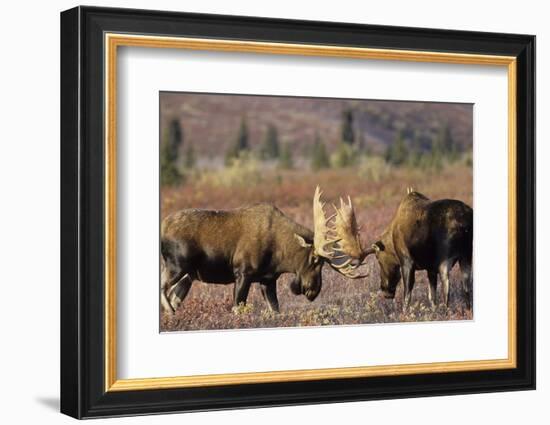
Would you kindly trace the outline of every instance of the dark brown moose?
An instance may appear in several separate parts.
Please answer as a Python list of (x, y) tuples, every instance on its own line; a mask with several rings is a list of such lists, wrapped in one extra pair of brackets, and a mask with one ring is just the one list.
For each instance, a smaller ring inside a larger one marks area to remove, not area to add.
[(320, 190), (317, 186), (313, 201), (314, 232), (289, 219), (275, 206), (264, 204), (224, 211), (189, 209), (174, 213), (163, 220), (161, 228), (161, 304), (166, 311), (174, 312), (186, 296), (194, 280), (217, 284), (234, 284), (233, 302), (235, 306), (246, 302), (250, 287), (253, 282), (259, 282), (265, 300), (272, 311), (279, 311), (276, 289), (276, 281), (282, 273), (294, 273), (295, 277), (289, 287), (295, 295), (304, 295), (311, 302), (319, 295), (322, 285), (321, 269), (326, 261), (336, 270), (349, 278), (365, 277), (354, 273), (353, 265), (332, 260), (336, 256), (332, 248), (336, 240), (330, 233), (327, 224), (331, 218), (325, 219)]
[[(473, 209), (461, 201), (446, 199), (432, 201), (420, 193), (409, 188), (405, 197), (401, 202), (391, 222), (387, 227), (380, 238), (367, 249), (363, 249), (357, 232), (350, 231), (353, 227), (357, 228), (354, 211), (350, 201), (346, 206), (342, 201), (336, 220), (336, 236), (347, 243), (339, 247), (342, 253), (354, 259), (361, 261), (370, 254), (375, 254), (379, 264), (381, 277), (380, 288), (385, 297), (394, 299), (398, 282), (403, 277), (404, 285), (404, 298), (403, 309), (407, 310), (410, 304), (412, 291), (414, 286), (416, 270), (426, 270), (429, 278), (429, 299), (433, 307), (437, 303), (436, 292), (439, 274), (443, 287), (444, 302), (448, 307), (450, 290), (449, 273), (455, 264), (459, 263), (462, 276), (462, 285), (468, 307), (472, 306), (472, 253), (473, 231)], [(350, 227), (343, 222), (343, 218), (354, 224)]]

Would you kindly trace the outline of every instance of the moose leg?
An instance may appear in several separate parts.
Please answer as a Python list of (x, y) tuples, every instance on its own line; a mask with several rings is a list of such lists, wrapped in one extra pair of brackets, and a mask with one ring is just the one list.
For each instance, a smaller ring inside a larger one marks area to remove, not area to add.
[(236, 279), (234, 289), (234, 306), (238, 306), (241, 303), (246, 304), (246, 302), (251, 284), (251, 280), (242, 272), (240, 271), (235, 273)]
[(462, 277), (462, 283), (464, 294), (465, 292), (467, 308), (471, 309), (473, 305), (473, 291), (472, 270), (471, 259), (462, 259), (459, 261)]
[(170, 304), (175, 311), (187, 295), (191, 286), (193, 282), (193, 278), (189, 274), (185, 274), (168, 292), (167, 296)]
[(401, 271), (403, 280), (404, 288), (404, 295), (403, 310), (405, 313), (408, 309), (410, 304), (413, 286), (414, 286), (415, 272), (412, 263), (409, 259), (405, 259), (401, 265)]
[(450, 287), (449, 274), (450, 264), (448, 261), (444, 261), (439, 267), (439, 274), (442, 282), (443, 290), (444, 302), (447, 307), (449, 307), (450, 295)]
[(162, 307), (168, 312), (173, 313), (175, 312), (175, 310), (169, 301), (169, 297), (168, 293), (172, 291), (174, 286), (183, 277), (184, 273), (181, 269), (176, 272), (170, 272), (168, 268), (163, 267), (161, 278), (161, 284), (160, 299)]
[(435, 308), (437, 304), (437, 271), (430, 270), (428, 273), (429, 284), (428, 289), (428, 297), (431, 304), (432, 308)]
[(279, 306), (276, 289), (276, 280), (270, 280), (268, 281), (261, 282), (261, 289), (264, 300), (266, 301), (270, 310), (274, 312), (279, 312)]
[(173, 308), (170, 304), (166, 296), (165, 290), (161, 289), (160, 297), (161, 305), (164, 311), (171, 313), (174, 313), (174, 309)]

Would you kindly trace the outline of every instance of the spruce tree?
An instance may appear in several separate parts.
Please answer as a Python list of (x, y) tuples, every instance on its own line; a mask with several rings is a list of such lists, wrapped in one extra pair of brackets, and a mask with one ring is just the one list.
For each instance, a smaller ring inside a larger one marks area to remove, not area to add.
[(395, 140), (388, 148), (386, 152), (386, 161), (391, 164), (397, 166), (403, 165), (407, 160), (409, 155), (408, 150), (403, 134), (400, 130), (396, 136)]
[(269, 124), (266, 133), (263, 144), (261, 150), (261, 157), (264, 159), (274, 159), (278, 158), (280, 153), (278, 133), (277, 129), (273, 124)]
[(179, 156), (180, 148), (183, 141), (183, 133), (178, 120), (174, 118), (169, 124), (162, 143), (161, 142), (160, 156), (161, 178), (161, 185), (175, 185), (181, 182), (182, 177), (177, 165)]
[(279, 168), (284, 169), (292, 169), (294, 165), (293, 160), (291, 148), (289, 143), (284, 143), (282, 149), (281, 153), (279, 157)]
[(453, 162), (457, 160), (459, 155), (459, 147), (452, 135), (450, 126), (446, 123), (443, 128), (442, 131), (443, 144), (445, 151), (445, 153), (449, 161)]
[(178, 119), (172, 119), (169, 125), (168, 134), (168, 147), (171, 151), (170, 154), (173, 159), (177, 159), (179, 152), (180, 147), (183, 142), (183, 133)]
[(226, 153), (225, 162), (226, 165), (231, 165), (233, 159), (238, 158), (243, 152), (247, 152), (249, 149), (249, 135), (247, 123), (245, 117), (242, 117), (239, 128), (238, 132), (232, 145), (231, 145)]
[(341, 141), (351, 146), (355, 141), (354, 121), (353, 112), (351, 108), (346, 108), (342, 113), (341, 136)]
[(359, 129), (357, 132), (356, 149), (360, 152), (368, 150), (368, 146), (367, 148), (366, 143), (364, 136), (364, 132)]
[(238, 153), (245, 151), (249, 149), (249, 135), (247, 123), (245, 117), (242, 117), (239, 129), (238, 134), (235, 141), (235, 148)]
[(330, 162), (328, 154), (324, 143), (319, 138), (318, 134), (316, 134), (314, 144), (312, 149), (311, 166), (312, 170), (316, 171), (323, 168), (327, 168), (330, 166)]
[(441, 140), (433, 144), (432, 150), (432, 154), (431, 167), (437, 170), (439, 170), (442, 168), (443, 164), (444, 146), (441, 141)]
[(423, 155), (422, 142), (422, 138), (421, 133), (416, 129), (413, 134), (413, 138), (412, 142), (411, 151), (409, 157), (409, 164), (414, 167), (419, 167), (421, 163), (422, 153)]
[(195, 166), (196, 162), (196, 158), (194, 149), (192, 144), (188, 144), (188, 146), (185, 153), (184, 161), (184, 165), (186, 169), (193, 169)]

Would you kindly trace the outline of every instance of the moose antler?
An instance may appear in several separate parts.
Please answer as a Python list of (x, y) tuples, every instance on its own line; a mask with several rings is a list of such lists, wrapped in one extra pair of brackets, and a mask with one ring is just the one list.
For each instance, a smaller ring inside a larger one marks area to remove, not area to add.
[[(334, 226), (331, 230), (336, 236), (337, 243), (334, 244), (334, 251), (339, 255), (331, 257), (334, 259), (346, 259), (342, 264), (335, 264), (331, 262), (331, 266), (340, 273), (351, 278), (361, 278), (368, 275), (358, 275), (354, 272), (359, 266), (368, 253), (362, 248), (359, 232), (360, 228), (358, 225), (351, 199), (348, 195), (348, 201), (347, 205), (340, 197), (340, 209), (333, 205), (336, 212)], [(351, 264), (355, 259), (358, 264)]]
[(359, 233), (360, 228), (358, 226), (354, 210), (350, 197), (348, 195), (348, 202), (346, 205), (341, 197), (340, 200), (340, 210), (335, 205), (336, 216), (334, 228), (334, 231), (340, 240), (338, 250), (350, 257), (362, 260), (364, 258)]
[(328, 248), (339, 240), (329, 235), (330, 230), (328, 226), (329, 221), (336, 215), (329, 216), (328, 220), (325, 216), (324, 209), (325, 204), (321, 202), (320, 198), (322, 193), (318, 185), (313, 199), (314, 236), (314, 250), (316, 255), (329, 259), (331, 259), (334, 255), (333, 250)]

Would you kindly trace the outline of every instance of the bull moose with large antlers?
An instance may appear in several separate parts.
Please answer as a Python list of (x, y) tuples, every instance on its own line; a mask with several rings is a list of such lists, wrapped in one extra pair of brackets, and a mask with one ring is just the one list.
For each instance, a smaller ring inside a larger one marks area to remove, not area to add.
[(472, 305), (472, 253), (473, 231), (473, 209), (461, 201), (447, 199), (432, 201), (420, 193), (409, 188), (405, 197), (401, 202), (392, 220), (379, 239), (365, 249), (361, 244), (354, 210), (350, 199), (347, 205), (341, 200), (341, 207), (337, 211), (334, 231), (338, 240), (337, 247), (348, 263), (354, 260), (361, 262), (370, 254), (375, 254), (380, 267), (380, 290), (386, 298), (394, 299), (398, 282), (403, 278), (404, 286), (404, 295), (403, 310), (407, 309), (410, 303), (412, 290), (415, 284), (415, 270), (427, 270), (429, 282), (429, 299), (432, 305), (436, 305), (436, 294), (438, 275), (442, 283), (444, 302), (448, 307), (450, 290), (449, 274), (454, 265), (458, 262), (462, 273), (462, 284), (468, 307)]
[[(327, 219), (324, 214), (320, 190), (317, 186), (313, 201), (314, 230), (312, 231), (290, 219), (274, 206), (262, 204), (226, 211), (188, 209), (174, 213), (163, 220), (161, 228), (161, 304), (165, 310), (173, 313), (186, 296), (194, 280), (217, 284), (234, 284), (233, 302), (235, 306), (246, 302), (250, 287), (253, 282), (258, 282), (269, 309), (279, 311), (276, 287), (277, 280), (282, 273), (294, 273), (295, 277), (289, 287), (295, 295), (304, 295), (310, 302), (316, 299), (322, 287), (321, 271), (325, 261), (341, 274), (351, 278), (363, 277), (354, 272), (353, 260), (342, 262), (333, 249), (335, 242), (343, 242), (332, 235), (327, 224), (332, 217)], [(346, 229), (346, 235), (350, 235), (356, 228)]]

